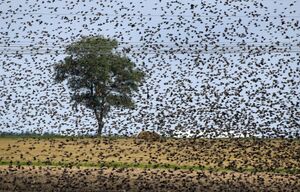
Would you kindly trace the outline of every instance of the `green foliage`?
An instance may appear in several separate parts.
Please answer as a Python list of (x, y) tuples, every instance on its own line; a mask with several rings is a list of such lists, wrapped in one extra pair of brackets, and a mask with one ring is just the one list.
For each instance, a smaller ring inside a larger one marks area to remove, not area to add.
[(129, 58), (124, 55), (119, 54), (115, 52), (118, 44), (116, 40), (107, 39), (101, 36), (96, 37), (85, 37), (78, 41), (71, 44), (66, 48), (66, 52), (68, 55), (63, 61), (55, 65), (55, 71), (54, 78), (56, 83), (60, 83), (67, 80), (67, 84), (71, 91), (71, 100), (74, 101), (75, 106), (78, 104), (82, 104), (88, 108), (93, 110), (98, 121), (99, 127), (103, 126), (102, 120), (110, 110), (111, 106), (129, 108), (134, 108), (134, 102), (132, 98), (134, 92), (138, 91), (139, 86), (143, 80), (144, 74), (141, 70), (136, 69), (135, 63), (131, 62)]

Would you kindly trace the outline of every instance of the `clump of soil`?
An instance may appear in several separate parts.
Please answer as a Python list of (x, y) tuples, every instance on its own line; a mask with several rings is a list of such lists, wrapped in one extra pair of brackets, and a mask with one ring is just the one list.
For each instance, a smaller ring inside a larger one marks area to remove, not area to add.
[(147, 131), (142, 131), (137, 135), (137, 139), (140, 139), (146, 141), (160, 141), (161, 138), (159, 134), (155, 132)]

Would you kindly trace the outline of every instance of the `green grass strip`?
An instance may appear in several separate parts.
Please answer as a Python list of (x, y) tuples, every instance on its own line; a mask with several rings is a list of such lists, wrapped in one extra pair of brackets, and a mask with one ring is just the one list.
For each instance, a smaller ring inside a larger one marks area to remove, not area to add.
[(228, 168), (200, 166), (177, 165), (173, 164), (151, 164), (137, 163), (111, 162), (105, 162), (105, 161), (97, 163), (92, 163), (86, 162), (82, 163), (66, 162), (49, 162), (45, 161), (25, 162), (16, 162), (0, 161), (0, 166), (43, 166), (66, 167), (71, 168), (75, 167), (80, 168), (80, 167), (87, 168), (99, 168), (103, 167), (112, 168), (129, 168), (152, 169), (166, 169), (181, 170), (185, 170), (198, 171), (203, 170), (215, 172), (238, 172), (242, 173), (247, 172), (253, 173), (264, 172), (270, 173), (293, 174), (300, 174), (300, 169), (298, 168), (284, 169), (286, 168), (263, 169), (256, 169), (251, 167), (245, 168), (230, 169)]

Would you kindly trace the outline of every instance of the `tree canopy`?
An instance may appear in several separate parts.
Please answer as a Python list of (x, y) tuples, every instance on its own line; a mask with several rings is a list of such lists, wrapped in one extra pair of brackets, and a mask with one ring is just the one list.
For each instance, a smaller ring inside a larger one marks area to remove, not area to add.
[(110, 110), (112, 106), (117, 107), (132, 108), (136, 105), (133, 99), (133, 93), (137, 91), (143, 80), (144, 74), (141, 70), (137, 69), (135, 64), (127, 57), (115, 51), (118, 45), (117, 41), (112, 39), (108, 39), (101, 36), (94, 36), (90, 37), (84, 37), (78, 41), (72, 43), (66, 47), (66, 53), (67, 55), (62, 62), (56, 64), (54, 68), (55, 70), (54, 78), (56, 83), (60, 83), (67, 80), (67, 84), (71, 91), (71, 101), (73, 101), (75, 106), (81, 104), (92, 110), (98, 122), (98, 127), (97, 134), (101, 136), (104, 123), (104, 119)]

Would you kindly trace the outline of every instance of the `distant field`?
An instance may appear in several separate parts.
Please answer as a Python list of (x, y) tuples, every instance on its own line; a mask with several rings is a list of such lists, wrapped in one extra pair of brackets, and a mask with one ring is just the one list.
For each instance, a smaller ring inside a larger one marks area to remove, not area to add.
[(147, 165), (150, 167), (170, 167), (200, 169), (208, 168), (225, 170), (244, 171), (250, 170), (255, 171), (283, 172), (300, 173), (300, 140), (294, 140), (273, 139), (267, 140), (233, 139), (200, 139), (195, 141), (179, 139), (169, 139), (165, 142), (142, 142), (138, 143), (132, 138), (111, 139), (113, 140), (94, 138), (42, 138), (33, 139), (31, 138), (0, 138), (0, 163), (5, 164), (12, 162), (14, 163), (44, 165), (64, 165), (99, 166), (101, 163), (106, 165), (109, 163), (113, 166), (122, 166), (120, 165), (142, 167)]
[[(292, 185), (300, 190), (300, 140), (274, 139), (263, 140), (259, 139), (199, 139), (195, 141), (183, 139), (168, 139), (164, 142), (145, 142), (137, 141), (133, 138), (104, 139), (94, 138), (30, 138), (4, 137), (0, 139), (0, 153), (1, 175), (8, 180), (1, 184), (9, 186), (9, 179), (18, 177), (27, 178), (28, 171), (35, 174), (29, 178), (34, 178), (39, 174), (36, 170), (49, 172), (52, 177), (63, 168), (67, 170), (74, 175), (69, 175), (70, 178), (78, 176), (78, 170), (83, 170), (84, 174), (88, 170), (94, 170), (93, 175), (103, 169), (107, 171), (107, 167), (114, 174), (119, 174), (113, 170), (126, 170), (130, 173), (130, 177), (128, 183), (130, 185), (138, 180), (133, 173), (148, 170), (145, 174), (145, 183), (150, 182), (151, 174), (151, 170), (155, 170), (164, 177), (164, 172), (172, 171), (170, 178), (177, 178), (179, 182), (190, 181), (190, 184), (197, 181), (192, 181), (199, 172), (205, 175), (215, 175), (217, 178), (206, 178), (211, 182), (216, 179), (225, 186), (226, 182), (234, 182), (228, 178), (239, 176), (245, 183), (238, 183), (237, 185), (251, 184), (258, 185), (257, 175), (265, 179), (265, 184), (274, 182), (278, 184)], [(174, 175), (174, 171), (189, 173), (193, 175), (187, 179), (181, 180), (177, 174)], [(16, 171), (10, 172), (9, 170), (16, 169)], [(0, 179), (0, 184), (4, 181)], [(21, 189), (24, 184), (20, 184)], [(157, 177), (153, 174), (153, 178)]]

